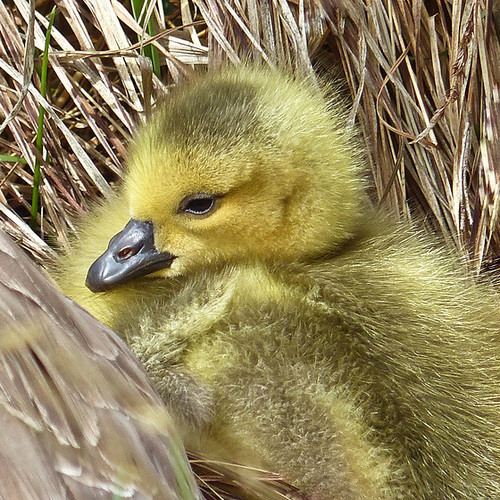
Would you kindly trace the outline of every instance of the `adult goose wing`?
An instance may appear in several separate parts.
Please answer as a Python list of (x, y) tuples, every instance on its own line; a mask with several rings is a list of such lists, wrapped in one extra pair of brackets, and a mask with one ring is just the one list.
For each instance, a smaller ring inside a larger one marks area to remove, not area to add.
[(152, 498), (188, 500), (201, 498), (181, 443), (173, 430), (160, 400), (139, 363), (120, 339), (110, 330), (58, 291), (10, 239), (0, 231), (0, 499), (33, 499)]

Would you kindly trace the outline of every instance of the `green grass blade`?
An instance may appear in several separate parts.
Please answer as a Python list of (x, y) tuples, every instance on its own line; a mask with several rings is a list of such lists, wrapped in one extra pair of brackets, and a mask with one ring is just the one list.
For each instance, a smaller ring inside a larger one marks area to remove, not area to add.
[(0, 162), (10, 162), (15, 163), (13, 162), (27, 163), (25, 159), (21, 157), (9, 155), (0, 154)]
[[(161, 79), (161, 71), (159, 55), (157, 48), (150, 44), (148, 44), (143, 47), (143, 55), (150, 58), (152, 62), (153, 66), (153, 70), (156, 75)], [(139, 19), (144, 5), (144, 0), (132, 0), (131, 4), (134, 17), (136, 21), (142, 24), (141, 20)], [(153, 17), (151, 17), (146, 28), (146, 32), (151, 36), (154, 36), (156, 33), (156, 29)]]
[[(40, 93), (45, 99), (46, 95), (47, 80), (48, 64), (48, 53), (50, 45), (51, 31), (54, 22), (56, 11), (56, 7), (54, 7), (51, 12), (47, 29), (40, 77), (41, 83)], [(31, 227), (34, 231), (36, 228), (39, 201), (39, 189), (41, 170), (40, 160), (37, 158), (35, 162), (32, 197), (31, 218)], [(43, 132), (44, 116), (45, 112), (44, 108), (40, 105), (39, 110), (36, 144), (37, 151), (41, 154), (43, 154)]]

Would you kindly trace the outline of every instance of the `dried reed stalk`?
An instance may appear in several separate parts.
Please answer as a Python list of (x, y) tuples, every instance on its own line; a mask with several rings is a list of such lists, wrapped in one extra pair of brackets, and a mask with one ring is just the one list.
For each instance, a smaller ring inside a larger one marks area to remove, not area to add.
[[(289, 0), (177, 0), (168, 14), (150, 2), (146, 13), (155, 20), (158, 35), (153, 42), (164, 64), (162, 79), (152, 76), (145, 59), (140, 57), (141, 42), (149, 38), (145, 31), (147, 19), (140, 26), (121, 2), (110, 0), (59, 0), (50, 56), (52, 93), (46, 102), (38, 95), (38, 75), (29, 68), (38, 65), (37, 51), (42, 50), (49, 2), (43, 2), (31, 18), (33, 36), (29, 41), (30, 3), (26, 0), (10, 0), (0, 5), (0, 114), (5, 120), (14, 108), (14, 114), (0, 135), (0, 153), (24, 157), (28, 163), (0, 162), (0, 221), (41, 261), (54, 255), (50, 245), (65, 245), (73, 229), (73, 215), (83, 212), (94, 197), (105, 195), (121, 175), (128, 139), (151, 106), (151, 90), (156, 97), (197, 67), (251, 59), (273, 66), (284, 66), (306, 77), (314, 77), (314, 68), (334, 73), (350, 93), (353, 105), (351, 119), (357, 122), (366, 143), (376, 199), (396, 215), (427, 224), (458, 246), (467, 250), (478, 266), (485, 257), (500, 255), (500, 238), (498, 229), (500, 82), (499, 15), (492, 0), (397, 0)], [(25, 223), (30, 206), (33, 167), (36, 155), (33, 143), (40, 102), (47, 111), (44, 140), (47, 161), (43, 160), (42, 205), (39, 235), (32, 232)]]

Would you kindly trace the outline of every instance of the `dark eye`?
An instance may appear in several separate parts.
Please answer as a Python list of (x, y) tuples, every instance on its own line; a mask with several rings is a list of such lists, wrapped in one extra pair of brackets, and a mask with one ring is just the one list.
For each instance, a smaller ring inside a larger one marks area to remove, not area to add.
[(218, 196), (214, 195), (202, 194), (195, 194), (187, 197), (182, 201), (179, 208), (179, 212), (181, 212), (196, 215), (208, 215), (215, 209), (216, 203)]

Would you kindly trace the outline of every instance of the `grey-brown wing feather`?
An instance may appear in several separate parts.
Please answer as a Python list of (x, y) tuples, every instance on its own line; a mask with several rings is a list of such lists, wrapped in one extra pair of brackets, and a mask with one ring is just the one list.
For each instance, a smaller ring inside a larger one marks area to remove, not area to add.
[(181, 443), (172, 428), (160, 400), (139, 363), (115, 334), (59, 292), (4, 234), (0, 232), (0, 499), (117, 498), (191, 499), (200, 497)]

